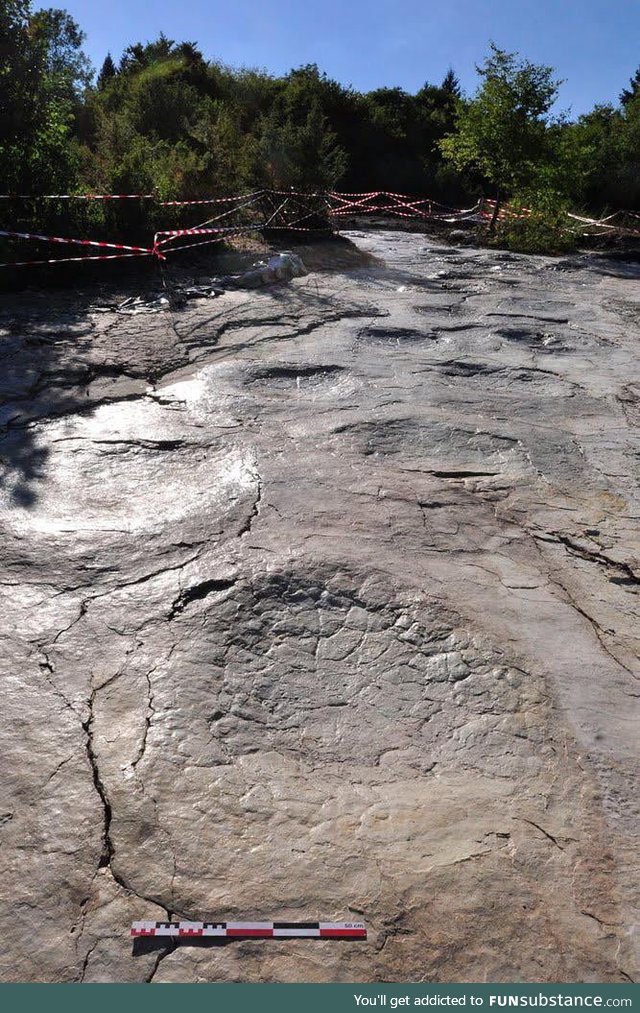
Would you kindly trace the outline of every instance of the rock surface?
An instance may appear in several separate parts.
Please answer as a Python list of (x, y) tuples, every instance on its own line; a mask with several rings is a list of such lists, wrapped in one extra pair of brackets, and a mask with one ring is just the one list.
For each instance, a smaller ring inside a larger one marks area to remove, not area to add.
[[(637, 975), (637, 783), (640, 367), (640, 267), (583, 256), (562, 261), (435, 245), (425, 236), (388, 232), (351, 235), (363, 265), (315, 273), (278, 286), (129, 315), (109, 310), (94, 294), (28, 293), (9, 299), (0, 316), (5, 368), (1, 383), (3, 693), (0, 879), (5, 930), (0, 977), (8, 981), (628, 981)], [(264, 941), (131, 951), (130, 920), (171, 918), (365, 919), (368, 942)]]

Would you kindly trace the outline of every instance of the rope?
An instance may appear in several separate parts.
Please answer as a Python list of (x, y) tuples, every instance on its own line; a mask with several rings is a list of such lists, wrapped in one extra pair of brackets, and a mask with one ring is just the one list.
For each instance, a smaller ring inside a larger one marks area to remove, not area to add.
[[(495, 201), (485, 198), (468, 208), (455, 208), (426, 197), (419, 197), (381, 190), (364, 193), (349, 193), (334, 191), (309, 193), (293, 190), (263, 190), (242, 195), (180, 200), (160, 201), (155, 194), (47, 194), (41, 195), (1, 194), (0, 201), (28, 200), (32, 201), (71, 200), (88, 201), (149, 200), (159, 207), (179, 207), (216, 206), (217, 213), (198, 225), (177, 229), (167, 229), (156, 232), (151, 248), (90, 239), (54, 236), (25, 232), (0, 230), (0, 237), (25, 241), (104, 248), (108, 253), (74, 257), (27, 259), (0, 263), (0, 267), (20, 267), (101, 260), (111, 260), (123, 257), (153, 257), (162, 262), (171, 253), (223, 241), (228, 236), (267, 229), (311, 234), (326, 230), (310, 221), (326, 215), (327, 226), (347, 217), (370, 215), (392, 216), (410, 220), (453, 223), (468, 221), (484, 222), (493, 216)], [(640, 215), (630, 211), (618, 211), (599, 220), (572, 214), (567, 216), (580, 224), (608, 232), (640, 235), (640, 229), (611, 223), (614, 218), (632, 218), (634, 223), (640, 221)], [(507, 204), (500, 207), (499, 219), (526, 218), (533, 212), (526, 208), (514, 210)], [(198, 236), (197, 242), (175, 245), (177, 240)], [(248, 209), (251, 209), (252, 221), (246, 221)]]

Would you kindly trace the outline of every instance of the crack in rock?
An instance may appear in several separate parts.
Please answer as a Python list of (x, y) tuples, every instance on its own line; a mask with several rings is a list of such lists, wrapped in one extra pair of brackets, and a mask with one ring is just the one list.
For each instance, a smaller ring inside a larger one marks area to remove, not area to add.
[(566, 548), (568, 553), (594, 563), (619, 571), (620, 576), (608, 577), (610, 582), (626, 587), (640, 586), (640, 578), (629, 564), (612, 559), (603, 553), (588, 549), (570, 537), (559, 532), (544, 533), (544, 534), (533, 532), (533, 536), (538, 541), (562, 545)]
[(237, 579), (218, 579), (214, 578), (201, 581), (186, 588), (183, 588), (171, 604), (169, 615), (169, 619), (182, 612), (191, 602), (204, 599), (210, 595), (228, 590), (235, 585)]
[[(575, 257), (576, 271), (551, 273), (548, 259), (449, 247), (438, 239), (390, 230), (308, 251), (333, 263), (307, 283), (190, 306), (174, 319), (171, 303), (158, 316), (83, 319), (89, 301), (70, 291), (17, 295), (14, 318), (0, 310), (0, 339), (7, 354), (0, 424), (17, 429), (2, 437), (4, 568), (2, 572), (6, 793), (0, 820), (8, 889), (21, 894), (6, 952), (11, 973), (48, 980), (284, 980), (493, 980), (512, 972), (524, 980), (628, 980), (631, 968), (636, 810), (634, 713), (640, 694), (614, 655), (630, 662), (638, 572), (634, 555), (637, 368), (629, 294), (640, 269)], [(253, 944), (180, 952), (172, 939), (129, 949), (128, 920), (165, 917), (364, 919), (372, 932), (371, 947)], [(46, 945), (32, 950), (34, 911), (46, 927)], [(614, 304), (616, 295), (627, 300), (624, 320)]]
[(113, 815), (112, 805), (100, 772), (98, 757), (94, 747), (93, 738), (94, 711), (96, 698), (100, 690), (93, 690), (88, 702), (88, 709), (89, 715), (86, 721), (82, 722), (82, 729), (85, 734), (85, 750), (91, 771), (93, 786), (101, 804), (103, 816), (102, 835), (102, 851), (98, 863), (98, 868), (108, 868), (115, 882), (128, 894), (136, 896), (140, 899), (164, 908), (170, 920), (171, 913), (157, 896), (148, 896), (133, 888), (114, 866), (116, 852), (111, 830)]

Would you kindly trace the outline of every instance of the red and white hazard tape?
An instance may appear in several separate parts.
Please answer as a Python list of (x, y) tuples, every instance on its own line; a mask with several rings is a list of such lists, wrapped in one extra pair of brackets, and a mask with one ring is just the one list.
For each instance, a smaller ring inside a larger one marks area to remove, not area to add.
[(43, 235), (0, 230), (0, 236), (11, 238), (16, 238), (47, 242), (77, 245), (85, 245), (104, 248), (118, 249), (130, 251), (142, 254), (152, 254), (154, 250), (147, 248), (100, 241)]
[(108, 200), (153, 199), (155, 194), (40, 194), (36, 195), (22, 194), (1, 194), (0, 200)]
[(367, 939), (367, 931), (364, 923), (342, 922), (216, 922), (168, 922), (134, 921), (131, 928), (131, 937), (159, 937), (192, 938), (196, 937), (233, 938), (321, 938), (344, 939)]
[(368, 214), (390, 214), (404, 218), (417, 218), (425, 220), (439, 220), (452, 221), (478, 213), (480, 206), (479, 202), (471, 208), (463, 209), (452, 208), (428, 198), (418, 198), (387, 191), (376, 191), (364, 194), (351, 194), (332, 192), (326, 194), (326, 203), (330, 216), (339, 217)]
[[(239, 226), (225, 226), (213, 228), (191, 228), (175, 230), (166, 230), (157, 232), (154, 241), (154, 246), (158, 246), (168, 242), (175, 238), (192, 235), (225, 234), (231, 231), (238, 231), (243, 228)], [(259, 226), (248, 226), (245, 228), (255, 228)]]
[(10, 231), (0, 230), (0, 237), (29, 240), (48, 243), (87, 246), (127, 252), (121, 253), (83, 257), (30, 260), (29, 261), (2, 263), (0, 267), (25, 266), (31, 265), (92, 260), (114, 259), (125, 256), (156, 256), (164, 260), (163, 254), (155, 248), (149, 248), (92, 240), (34, 234)]
[[(124, 254), (94, 255), (80, 257), (58, 258), (54, 258), (0, 263), (0, 268), (7, 267), (16, 267), (75, 263), (73, 262), (84, 263), (94, 261), (100, 261), (120, 259), (131, 257), (138, 257), (142, 256), (141, 254), (125, 253)], [(162, 256), (160, 259), (167, 259)]]
[[(490, 199), (481, 200), (471, 208), (453, 208), (428, 198), (415, 197), (388, 191), (373, 191), (366, 193), (347, 193), (333, 192), (305, 194), (294, 190), (263, 190), (233, 197), (217, 197), (179, 201), (158, 201), (155, 194), (96, 194), (0, 195), (0, 200), (23, 199), (106, 201), (148, 199), (163, 207), (187, 207), (195, 205), (214, 205), (213, 216), (206, 221), (183, 228), (157, 231), (151, 248), (110, 242), (0, 230), (0, 237), (38, 242), (101, 248), (110, 252), (99, 255), (25, 260), (0, 264), (0, 268), (44, 265), (92, 260), (111, 260), (123, 257), (153, 257), (163, 261), (171, 253), (219, 242), (228, 236), (268, 229), (305, 233), (323, 232), (313, 222), (318, 209), (308, 202), (317, 199), (324, 207), (327, 218), (336, 224), (340, 219), (371, 214), (388, 215), (425, 221), (442, 221), (452, 224), (466, 220), (483, 221), (492, 219), (495, 213), (495, 202)], [(634, 212), (616, 212), (606, 218), (598, 220), (568, 214), (575, 222), (595, 228), (637, 235), (639, 230), (611, 224), (613, 217), (629, 215), (634, 224), (639, 218)], [(267, 203), (266, 220), (228, 225), (229, 218), (257, 203), (265, 211), (263, 204)], [(526, 218), (531, 212), (525, 208), (516, 212), (507, 203), (498, 209), (498, 218), (505, 220), (512, 218)], [(189, 239), (193, 242), (178, 242)]]
[(189, 206), (210, 204), (223, 203), (227, 203), (240, 200), (245, 201), (251, 198), (260, 196), (265, 191), (256, 191), (250, 194), (241, 195), (229, 197), (223, 197), (189, 200), (181, 200), (163, 201), (159, 202), (160, 206)]

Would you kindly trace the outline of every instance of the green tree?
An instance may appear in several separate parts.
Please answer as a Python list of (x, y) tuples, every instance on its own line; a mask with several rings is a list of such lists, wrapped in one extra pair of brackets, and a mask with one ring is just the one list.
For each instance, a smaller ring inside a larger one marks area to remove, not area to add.
[(444, 163), (439, 143), (455, 126), (456, 115), (461, 101), (455, 92), (455, 82), (450, 80), (447, 87), (442, 86), (438, 87), (426, 84), (420, 90), (415, 97), (418, 113), (418, 119), (413, 157), (420, 164), (422, 177), (421, 184), (413, 187), (419, 192), (426, 193), (441, 201), (454, 203), (467, 198), (469, 194), (469, 181), (465, 174), (455, 174), (450, 167)]
[(459, 106), (455, 131), (439, 142), (443, 155), (458, 170), (474, 169), (495, 187), (497, 202), (505, 195), (533, 185), (541, 168), (551, 159), (548, 128), (548, 113), (557, 95), (560, 82), (554, 79), (552, 68), (533, 64), (497, 48), (492, 42), (489, 55), (482, 66), (476, 69), (483, 81), (471, 102)]
[(89, 64), (81, 49), (84, 36), (72, 18), (64, 11), (53, 9), (32, 12), (29, 0), (3, 0), (0, 4), (0, 174), (7, 189), (35, 192), (58, 187), (66, 188), (75, 185), (78, 151), (73, 135), (75, 119), (80, 107), (82, 93), (89, 79)]
[(624, 108), (622, 127), (622, 154), (617, 174), (618, 193), (616, 202), (619, 207), (626, 207), (630, 209), (640, 209), (640, 92), (635, 98), (627, 103)]
[(256, 148), (257, 160), (256, 168), (266, 184), (277, 189), (290, 187), (305, 190), (323, 190), (332, 188), (345, 171), (347, 163), (347, 153), (338, 145), (335, 133), (331, 130), (318, 102), (314, 102), (302, 117), (296, 118), (292, 115), (287, 116), (277, 109), (263, 120)]
[(567, 124), (562, 132), (561, 142), (565, 148), (565, 156), (557, 161), (565, 170), (565, 182), (569, 182), (569, 177), (572, 173), (574, 184), (570, 194), (574, 200), (586, 202), (589, 206), (601, 210), (609, 203), (618, 204), (619, 174), (624, 157), (624, 119), (619, 109), (609, 105), (596, 105), (589, 113), (582, 115), (575, 123)]
[(104, 90), (112, 79), (116, 76), (117, 70), (110, 53), (107, 54), (97, 78), (96, 86), (98, 90)]
[[(260, 70), (230, 68), (219, 61), (206, 61), (195, 42), (178, 42), (164, 36), (127, 46), (117, 67), (108, 53), (93, 88), (89, 65), (82, 51), (83, 32), (67, 12), (53, 8), (33, 13), (31, 0), (0, 0), (0, 173), (3, 189), (31, 193), (79, 187), (115, 192), (154, 191), (167, 197), (195, 198), (264, 186), (316, 190), (339, 186), (349, 191), (384, 189), (431, 196), (448, 204), (461, 204), (491, 186), (501, 200), (507, 197), (534, 212), (531, 218), (494, 219), (505, 242), (523, 249), (560, 248), (571, 239), (562, 225), (568, 208), (583, 202), (590, 207), (638, 207), (640, 197), (640, 68), (621, 95), (619, 105), (598, 106), (574, 122), (550, 114), (559, 87), (551, 68), (532, 64), (493, 46), (479, 71), (480, 84), (472, 100), (463, 96), (455, 72), (450, 68), (439, 86), (427, 83), (414, 94), (390, 86), (362, 94), (328, 77), (313, 63), (276, 78)], [(168, 212), (132, 203), (79, 204), (65, 209), (65, 226), (77, 225), (85, 213), (86, 224), (107, 234), (138, 234)]]
[(639, 67), (629, 82), (629, 87), (623, 90), (619, 96), (620, 102), (624, 107), (640, 94), (640, 67)]
[(19, 143), (21, 132), (31, 134), (37, 114), (37, 94), (43, 71), (43, 55), (40, 49), (34, 46), (29, 30), (30, 20), (30, 0), (5, 0), (0, 6), (0, 145), (0, 161), (3, 177), (11, 179), (14, 175), (9, 164), (13, 147)]
[(91, 64), (81, 48), (86, 37), (72, 17), (64, 10), (49, 8), (37, 11), (30, 17), (30, 35), (35, 45), (41, 49), (44, 59), (44, 69), (50, 86), (56, 89), (64, 97), (68, 99), (79, 96), (90, 83), (92, 75)]
[(563, 132), (563, 143), (568, 150), (563, 160), (566, 178), (572, 176), (578, 184), (572, 191), (572, 198), (583, 201), (598, 213), (608, 208), (636, 210), (640, 204), (640, 93), (617, 108), (611, 104), (599, 105), (573, 123), (567, 125)]
[(169, 39), (161, 32), (157, 40), (145, 44), (139, 43), (128, 46), (121, 57), (119, 68), (120, 72), (127, 73), (135, 73), (172, 55), (175, 45), (174, 41)]
[(452, 68), (450, 67), (445, 76), (440, 87), (445, 92), (459, 99), (462, 93), (460, 83)]

